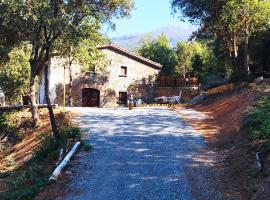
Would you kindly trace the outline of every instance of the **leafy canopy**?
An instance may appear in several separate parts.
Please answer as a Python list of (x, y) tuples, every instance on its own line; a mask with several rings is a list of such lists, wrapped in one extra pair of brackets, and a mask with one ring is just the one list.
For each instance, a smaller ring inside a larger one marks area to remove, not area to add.
[(0, 65), (0, 85), (2, 88), (8, 101), (11, 102), (17, 102), (21, 101), (21, 95), (27, 94), (28, 90), (29, 77), (30, 71), (29, 61), (30, 51), (29, 45), (24, 45), (15, 48), (8, 54), (8, 58), (4, 64)]
[[(83, 0), (79, 1), (69, 0), (38, 0), (34, 1), (16, 0), (12, 0), (8, 1), (0, 1), (0, 8), (6, 8), (7, 14), (0, 13), (0, 17), (1, 21), (0, 22), (5, 28), (10, 27), (12, 32), (20, 31), (23, 35), (22, 40), (29, 42), (32, 46), (32, 50), (30, 62), (32, 66), (42, 63), (46, 55), (54, 51), (55, 45), (64, 34), (72, 34), (74, 38), (81, 37), (88, 38), (94, 32), (88, 31), (84, 31), (94, 24), (103, 23), (108, 23), (112, 24), (111, 21), (113, 17), (119, 18), (129, 15), (131, 10), (133, 7), (133, 0)], [(38, 68), (43, 66), (35, 66), (35, 67), (34, 73), (39, 72)], [(12, 20), (10, 17), (12, 14)]]
[(88, 23), (84, 23), (84, 28), (79, 32), (69, 32), (63, 35), (59, 40), (55, 47), (57, 54), (65, 58), (67, 58), (66, 62), (66, 66), (69, 66), (75, 62), (80, 64), (84, 70), (88, 71), (89, 70), (93, 70), (96, 65), (97, 60), (101, 57), (99, 52), (96, 47), (106, 42), (107, 40), (100, 32), (101, 28), (101, 24), (96, 21), (86, 22)]
[(161, 73), (167, 75), (168, 75), (174, 72), (174, 68), (176, 64), (176, 56), (175, 51), (171, 48), (170, 43), (166, 35), (163, 34), (160, 36), (155, 40), (146, 41), (142, 41), (142, 44), (137, 51), (140, 55), (146, 58), (150, 59), (163, 65), (163, 67)]
[[(195, 24), (199, 24), (200, 26), (199, 30), (193, 35), (198, 38), (219, 39), (220, 47), (223, 48), (235, 69), (233, 70), (239, 71), (243, 70), (248, 73), (249, 57), (249, 38), (260, 29), (264, 27), (269, 27), (270, 17), (270, 0), (218, 0), (172, 0), (171, 3), (174, 13), (178, 13), (182, 17), (187, 17), (189, 21)], [(242, 48), (244, 42), (246, 48)], [(241, 54), (241, 57), (237, 56)]]

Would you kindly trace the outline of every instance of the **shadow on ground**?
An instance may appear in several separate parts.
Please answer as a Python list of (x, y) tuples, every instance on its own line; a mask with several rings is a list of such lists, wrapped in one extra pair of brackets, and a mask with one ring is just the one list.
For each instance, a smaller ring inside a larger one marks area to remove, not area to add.
[(206, 145), (201, 135), (190, 126), (179, 118), (175, 113), (166, 109), (139, 109), (130, 111), (123, 109), (118, 110), (108, 109), (76, 109), (83, 114), (75, 119), (86, 133), (86, 138), (94, 147), (90, 154), (85, 152), (80, 153), (72, 164), (71, 173), (72, 171), (71, 181), (66, 190), (66, 196), (60, 199), (70, 200), (75, 199), (85, 200), (88, 199), (150, 199), (170, 199), (197, 200), (222, 199), (220, 189), (215, 183), (218, 176), (214, 168), (214, 164), (215, 156), (213, 152), (207, 150)]

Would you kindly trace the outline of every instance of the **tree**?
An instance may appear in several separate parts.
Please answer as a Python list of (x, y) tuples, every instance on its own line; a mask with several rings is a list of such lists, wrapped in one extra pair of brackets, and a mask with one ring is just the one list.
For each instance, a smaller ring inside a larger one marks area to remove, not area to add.
[[(173, 10), (176, 14), (180, 9), (183, 16), (188, 17), (191, 22), (200, 24), (201, 26), (195, 35), (196, 36), (217, 38), (221, 41), (221, 46), (227, 51), (232, 61), (234, 67), (234, 71), (239, 71), (245, 75), (245, 76), (249, 74), (249, 38), (257, 29), (269, 23), (270, 1), (268, 0), (247, 0), (243, 1), (235, 0), (196, 0), (172, 0), (172, 6)], [(241, 45), (244, 46), (243, 51), (243, 57), (239, 63), (239, 49), (241, 49)]]
[(166, 35), (163, 34), (160, 36), (155, 40), (149, 41), (150, 40), (144, 41), (142, 41), (142, 45), (138, 48), (137, 52), (142, 56), (146, 58), (150, 59), (163, 65), (163, 67), (161, 71), (161, 73), (166, 75), (173, 74), (176, 63), (176, 55), (174, 50), (170, 47), (170, 43), (166, 36)]
[(28, 89), (30, 68), (29, 63), (30, 49), (29, 45), (22, 45), (22, 46), (14, 48), (7, 56), (4, 63), (0, 64), (0, 83), (6, 97), (7, 101), (12, 102), (20, 102), (21, 100), (21, 95), (24, 95), (28, 93)]
[(220, 20), (216, 27), (218, 29), (225, 24), (227, 31), (230, 36), (231, 45), (234, 52), (234, 58), (236, 61), (239, 54), (238, 51), (241, 48), (238, 46), (243, 45), (243, 56), (242, 63), (236, 63), (240, 69), (237, 70), (246, 75), (250, 75), (249, 62), (249, 39), (253, 33), (254, 33), (260, 28), (268, 24), (270, 19), (270, 1), (252, 0), (241, 1), (233, 0), (229, 0), (225, 5), (221, 14)]
[[(63, 35), (57, 45), (56, 50), (57, 54), (65, 59), (64, 68), (64, 74), (68, 68), (69, 73), (69, 77), (68, 100), (68, 106), (71, 107), (72, 105), (72, 94), (71, 96), (73, 78), (72, 75), (72, 64), (78, 63), (82, 66), (84, 71), (94, 71), (96, 66), (96, 61), (101, 57), (100, 52), (97, 48), (98, 44), (103, 44), (106, 40), (104, 36), (100, 33), (101, 27), (100, 23), (96, 22), (92, 24), (84, 24), (84, 28), (79, 32), (71, 32)], [(64, 82), (64, 87), (63, 104), (65, 105), (66, 93), (65, 84)], [(89, 35), (86, 39), (85, 35)]]
[(25, 29), (20, 25), (28, 22), (26, 20), (22, 15), (17, 15), (12, 12), (17, 7), (11, 3), (8, 3), (1, 1), (0, 2), (0, 51), (0, 63), (2, 63), (6, 62), (9, 56), (10, 51), (15, 47), (19, 47), (22, 41), (24, 41), (25, 37), (26, 37), (25, 33), (27, 33)]
[(184, 77), (186, 77), (186, 74), (192, 71), (193, 61), (195, 55), (202, 57), (203, 57), (203, 46), (201, 43), (195, 42), (178, 42), (176, 46), (177, 62), (176, 72)]
[(263, 29), (259, 31), (251, 37), (251, 49), (250, 55), (251, 53), (251, 64), (252, 62), (251, 68), (255, 69), (256, 74), (261, 75), (266, 74), (270, 74), (270, 56), (269, 58), (270, 52), (270, 29)]
[(219, 54), (219, 52), (215, 52), (214, 42), (210, 41), (194, 41), (192, 42), (178, 42), (176, 47), (177, 61), (176, 72), (185, 77), (188, 73), (188, 75), (197, 76), (203, 83), (207, 79), (216, 79), (221, 74), (227, 74), (223, 66), (226, 64), (222, 63)]
[[(38, 123), (38, 111), (36, 103), (35, 88), (35, 78), (43, 69), (45, 73), (45, 93), (53, 132), (55, 139), (59, 141), (60, 137), (56, 124), (51, 103), (50, 101), (48, 87), (48, 75), (49, 61), (54, 51), (55, 44), (58, 42), (62, 35), (71, 32), (79, 32), (84, 28), (83, 23), (89, 23), (94, 21), (101, 22), (109, 22), (114, 16), (119, 17), (128, 16), (133, 5), (133, 1), (129, 0), (83, 0), (79, 1), (69, 0), (38, 0), (34, 1), (16, 0), (12, 0), (10, 1), (1, 1), (0, 6), (3, 7), (10, 7), (6, 10), (13, 15), (15, 19), (18, 18), (19, 22), (14, 28), (21, 30), (26, 37), (24, 39), (30, 43), (32, 47), (30, 59), (31, 72), (30, 75), (30, 86), (31, 110), (34, 123), (36, 126)], [(1, 16), (4, 21), (8, 22), (12, 19), (8, 18), (7, 19), (6, 14)], [(23, 19), (21, 21), (21, 15)]]

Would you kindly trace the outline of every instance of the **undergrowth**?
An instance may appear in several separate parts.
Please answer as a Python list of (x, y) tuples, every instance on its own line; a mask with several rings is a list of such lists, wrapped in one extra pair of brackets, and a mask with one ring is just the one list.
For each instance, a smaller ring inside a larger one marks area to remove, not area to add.
[(264, 96), (259, 102), (249, 109), (248, 113), (244, 121), (244, 129), (246, 130), (253, 140), (265, 140), (270, 143), (270, 97), (268, 96)]
[(0, 136), (3, 137), (8, 137), (8, 139), (13, 138), (13, 140), (18, 140), (20, 137), (19, 129), (15, 120), (13, 120), (13, 113), (11, 112), (5, 112), (0, 114), (0, 129), (1, 131)]
[(5, 192), (0, 192), (0, 200), (29, 200), (33, 199), (42, 188), (46, 185), (51, 174), (55, 163), (59, 155), (59, 150), (62, 148), (66, 148), (68, 143), (69, 139), (76, 139), (80, 138), (81, 132), (79, 128), (75, 127), (70, 127), (68, 128), (60, 128), (60, 132), (63, 139), (59, 142), (55, 142), (54, 138), (48, 133), (41, 134), (40, 139), (42, 140), (42, 144), (38, 151), (34, 152), (32, 159), (26, 164), (14, 172), (10, 173), (4, 173), (0, 174), (0, 178), (5, 178), (8, 188)]

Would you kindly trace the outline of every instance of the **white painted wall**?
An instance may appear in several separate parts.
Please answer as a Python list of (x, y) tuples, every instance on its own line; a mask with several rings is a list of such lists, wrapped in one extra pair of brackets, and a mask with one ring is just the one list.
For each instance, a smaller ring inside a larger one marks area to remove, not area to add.
[[(49, 69), (49, 90), (51, 102), (52, 103), (54, 104), (57, 96), (56, 91), (56, 87), (61, 84), (62, 86), (69, 83), (69, 71), (66, 67), (66, 74), (64, 78), (64, 66), (66, 62), (65, 58), (55, 57), (51, 59), (51, 63)], [(39, 88), (38, 92), (39, 102), (40, 104), (44, 104), (46, 103), (45, 94), (45, 90), (44, 81), (45, 83), (44, 76), (44, 71), (42, 71), (39, 77)], [(71, 65), (72, 70), (72, 74), (73, 78), (78, 77), (81, 73), (82, 68), (79, 64), (75, 63)]]

